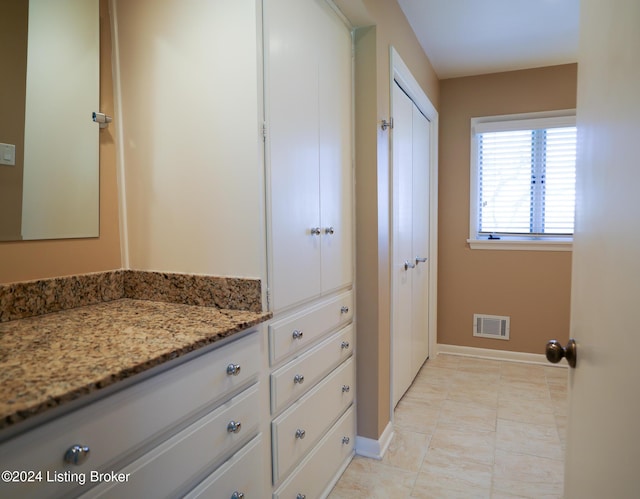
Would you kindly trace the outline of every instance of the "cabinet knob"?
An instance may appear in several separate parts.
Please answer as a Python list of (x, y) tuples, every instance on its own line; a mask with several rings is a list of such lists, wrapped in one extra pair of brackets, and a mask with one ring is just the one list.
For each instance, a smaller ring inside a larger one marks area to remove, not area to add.
[(334, 227), (327, 227), (325, 230), (325, 234), (328, 234), (333, 235), (335, 232)]
[(342, 444), (346, 445), (350, 443), (350, 438), (348, 436), (344, 436), (342, 439)]
[(301, 384), (304, 382), (304, 375), (298, 374), (297, 373), (294, 377), (294, 383)]
[(232, 495), (230, 499), (244, 499), (245, 496), (246, 495), (242, 492), (235, 491)]
[(295, 434), (295, 438), (298, 439), (304, 439), (306, 435), (306, 431), (302, 429), (297, 429)]
[(304, 494), (298, 493), (296, 497), (296, 499), (306, 499), (306, 495)]
[(71, 447), (65, 452), (64, 457), (64, 462), (75, 465), (81, 465), (88, 459), (90, 452), (89, 446), (85, 446), (76, 444)]
[(350, 343), (347, 341), (343, 341), (341, 344), (341, 348), (344, 349), (348, 349), (350, 347)]
[(342, 392), (344, 393), (348, 393), (350, 390), (350, 386), (348, 385), (343, 385), (342, 388)]
[(227, 430), (230, 433), (234, 433), (236, 434), (240, 432), (241, 428), (241, 422), (237, 422), (232, 420), (228, 423)]
[(240, 373), (242, 367), (238, 364), (233, 364), (233, 363), (228, 365), (226, 370), (227, 374), (227, 375), (231, 375), (236, 376)]
[(321, 234), (321, 230), (320, 227), (312, 227), (310, 230), (311, 235), (319, 235)]
[(303, 336), (303, 331), (299, 330), (294, 330), (292, 333), (292, 337), (295, 339), (301, 339)]
[(345, 314), (349, 312), (349, 307), (345, 306), (342, 306), (340, 310), (341, 315), (342, 314)]

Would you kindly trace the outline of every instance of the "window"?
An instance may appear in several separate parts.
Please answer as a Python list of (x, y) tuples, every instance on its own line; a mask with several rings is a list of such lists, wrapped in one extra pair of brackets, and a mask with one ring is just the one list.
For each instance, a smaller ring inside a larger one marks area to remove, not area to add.
[(575, 192), (576, 131), (574, 110), (560, 113), (475, 118), (471, 120), (471, 191), (470, 244), (472, 248), (519, 249), (550, 249), (563, 250), (570, 249), (574, 225)]

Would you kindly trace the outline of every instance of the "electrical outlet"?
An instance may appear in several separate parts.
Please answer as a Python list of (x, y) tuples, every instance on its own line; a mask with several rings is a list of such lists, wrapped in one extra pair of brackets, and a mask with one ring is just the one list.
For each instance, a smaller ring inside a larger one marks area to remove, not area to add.
[(0, 164), (4, 165), (15, 166), (15, 145), (11, 144), (0, 143)]

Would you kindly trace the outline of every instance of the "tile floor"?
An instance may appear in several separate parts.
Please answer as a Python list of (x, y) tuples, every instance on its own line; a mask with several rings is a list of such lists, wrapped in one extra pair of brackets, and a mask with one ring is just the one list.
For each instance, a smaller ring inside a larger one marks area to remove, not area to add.
[(441, 355), (425, 364), (395, 410), (394, 437), (382, 461), (356, 456), (329, 495), (329, 499), (418, 498), (451, 499), (492, 498), (562, 498), (567, 398), (567, 369), (471, 358), (451, 355)]

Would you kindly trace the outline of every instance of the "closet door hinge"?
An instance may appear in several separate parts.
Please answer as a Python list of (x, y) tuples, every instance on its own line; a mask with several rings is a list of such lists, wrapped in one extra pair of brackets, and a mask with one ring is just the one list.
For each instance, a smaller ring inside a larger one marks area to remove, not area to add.
[(381, 122), (381, 128), (383, 131), (389, 128), (393, 129), (394, 126), (393, 119), (391, 116), (388, 121), (384, 119)]
[(266, 139), (267, 133), (267, 127), (266, 122), (263, 122), (262, 125), (262, 133), (263, 141), (267, 140)]

